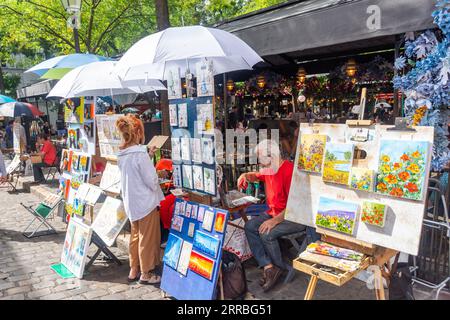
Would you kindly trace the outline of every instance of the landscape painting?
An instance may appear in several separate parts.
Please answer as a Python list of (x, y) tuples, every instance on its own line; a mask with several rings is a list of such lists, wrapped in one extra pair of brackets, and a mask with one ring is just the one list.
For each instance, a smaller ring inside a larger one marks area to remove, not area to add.
[(317, 173), (321, 172), (322, 168), (324, 153), (327, 137), (326, 135), (310, 134), (301, 134), (300, 143), (299, 155), (298, 162), (298, 169), (309, 172)]
[(426, 171), (429, 152), (429, 143), (426, 141), (387, 140), (381, 140), (380, 144), (379, 163), (376, 190), (377, 193), (389, 195), (395, 197), (416, 200), (423, 200), (424, 186), (426, 178)]
[(348, 185), (349, 178), (350, 172), (352, 166), (353, 158), (354, 144), (334, 143), (327, 143), (325, 151), (325, 156), (324, 160), (322, 177), (323, 181), (333, 183), (339, 184)]
[(168, 238), (165, 250), (163, 261), (165, 264), (174, 269), (177, 270), (178, 263), (181, 250), (183, 242), (183, 239), (180, 238), (171, 233)]
[(384, 227), (386, 217), (387, 205), (381, 203), (368, 201), (364, 201), (362, 205), (361, 221), (365, 223), (370, 224), (382, 228)]
[(194, 249), (203, 253), (207, 254), (215, 259), (220, 246), (220, 240), (210, 235), (203, 232), (197, 230), (195, 233), (193, 244)]
[(216, 219), (214, 225), (214, 229), (215, 231), (220, 233), (224, 233), (226, 222), (226, 212), (223, 212), (217, 211), (216, 215)]
[(366, 168), (363, 168), (353, 167), (350, 173), (349, 186), (353, 189), (371, 192), (372, 190), (373, 192), (374, 182), (374, 171)]
[(324, 197), (320, 197), (319, 201), (318, 210), (316, 216), (316, 224), (317, 226), (333, 230), (347, 234), (352, 235), (354, 230), (355, 223), (358, 211), (358, 204), (340, 200)]
[(203, 277), (209, 280), (211, 280), (213, 275), (214, 267), (214, 261), (199, 253), (195, 251), (192, 251), (191, 254), (189, 264), (189, 269)]

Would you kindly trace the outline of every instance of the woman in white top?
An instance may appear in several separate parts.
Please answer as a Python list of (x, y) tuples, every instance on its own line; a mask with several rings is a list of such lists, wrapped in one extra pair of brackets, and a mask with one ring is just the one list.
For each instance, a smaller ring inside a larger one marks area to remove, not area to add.
[(142, 121), (132, 115), (128, 115), (119, 118), (116, 122), (116, 126), (122, 137), (123, 142), (118, 153), (118, 165), (121, 172), (121, 191), (125, 209), (131, 223), (131, 235), (129, 247), (130, 271), (128, 278), (129, 282), (138, 281), (142, 284), (155, 284), (160, 282), (160, 277), (154, 271), (155, 267), (160, 264), (160, 216), (158, 207), (164, 196), (159, 185), (157, 173), (145, 146), (141, 145), (144, 141), (144, 129)]

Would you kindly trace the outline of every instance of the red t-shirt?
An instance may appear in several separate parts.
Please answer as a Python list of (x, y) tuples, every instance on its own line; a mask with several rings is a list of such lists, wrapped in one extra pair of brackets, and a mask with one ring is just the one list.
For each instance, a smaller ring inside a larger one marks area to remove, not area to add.
[(274, 174), (270, 174), (270, 171), (258, 173), (257, 178), (265, 183), (266, 202), (269, 207), (268, 214), (274, 217), (281, 213), (286, 207), (288, 199), (292, 177), (294, 166), (292, 162), (285, 160), (281, 165), (277, 172)]
[(43, 162), (47, 164), (48, 165), (53, 165), (55, 161), (56, 157), (56, 149), (52, 142), (48, 140), (44, 140), (46, 141), (44, 142), (40, 152), (43, 153), (44, 153)]
[(163, 225), (164, 229), (170, 229), (173, 215), (174, 205), (176, 198), (174, 195), (170, 194), (165, 197), (165, 199), (160, 202), (160, 219)]

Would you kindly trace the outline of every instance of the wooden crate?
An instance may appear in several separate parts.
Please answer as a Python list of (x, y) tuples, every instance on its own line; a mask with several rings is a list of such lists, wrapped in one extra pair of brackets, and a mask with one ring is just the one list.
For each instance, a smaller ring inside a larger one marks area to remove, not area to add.
[[(352, 272), (348, 272), (343, 271), (333, 268), (323, 266), (319, 264), (307, 261), (300, 258), (293, 260), (293, 266), (295, 269), (308, 274), (312, 276), (315, 276), (319, 279), (338, 286), (342, 286), (346, 283), (362, 270), (366, 269), (370, 264), (371, 257), (366, 257), (361, 263), (360, 268), (357, 270)], [(323, 268), (332, 269), (332, 271), (323, 270)]]
[(206, 205), (211, 206), (212, 204), (212, 196), (208, 195), (206, 195), (196, 192), (191, 191), (187, 191), (188, 195), (190, 201), (195, 202)]

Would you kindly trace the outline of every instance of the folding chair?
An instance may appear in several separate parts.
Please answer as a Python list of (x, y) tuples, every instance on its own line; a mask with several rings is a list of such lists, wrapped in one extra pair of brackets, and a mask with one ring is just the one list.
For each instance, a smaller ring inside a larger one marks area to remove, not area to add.
[(17, 186), (20, 174), (21, 174), (22, 166), (22, 161), (21, 163), (20, 158), (17, 154), (14, 159), (12, 161), (7, 168), (7, 178), (6, 182), (12, 187), (12, 192), (17, 192)]
[[(55, 234), (58, 232), (47, 222), (51, 215), (53, 217), (54, 212), (59, 206), (64, 197), (57, 195), (50, 195), (42, 202), (35, 207), (31, 206), (27, 206), (22, 203), (21, 204), (25, 209), (33, 215), (34, 219), (30, 223), (25, 229), (22, 234), (27, 238), (31, 238), (46, 235)], [(40, 226), (44, 226), (47, 228), (38, 233), (38, 230), (42, 227)], [(36, 220), (38, 221), (37, 226), (33, 229), (31, 229)]]

